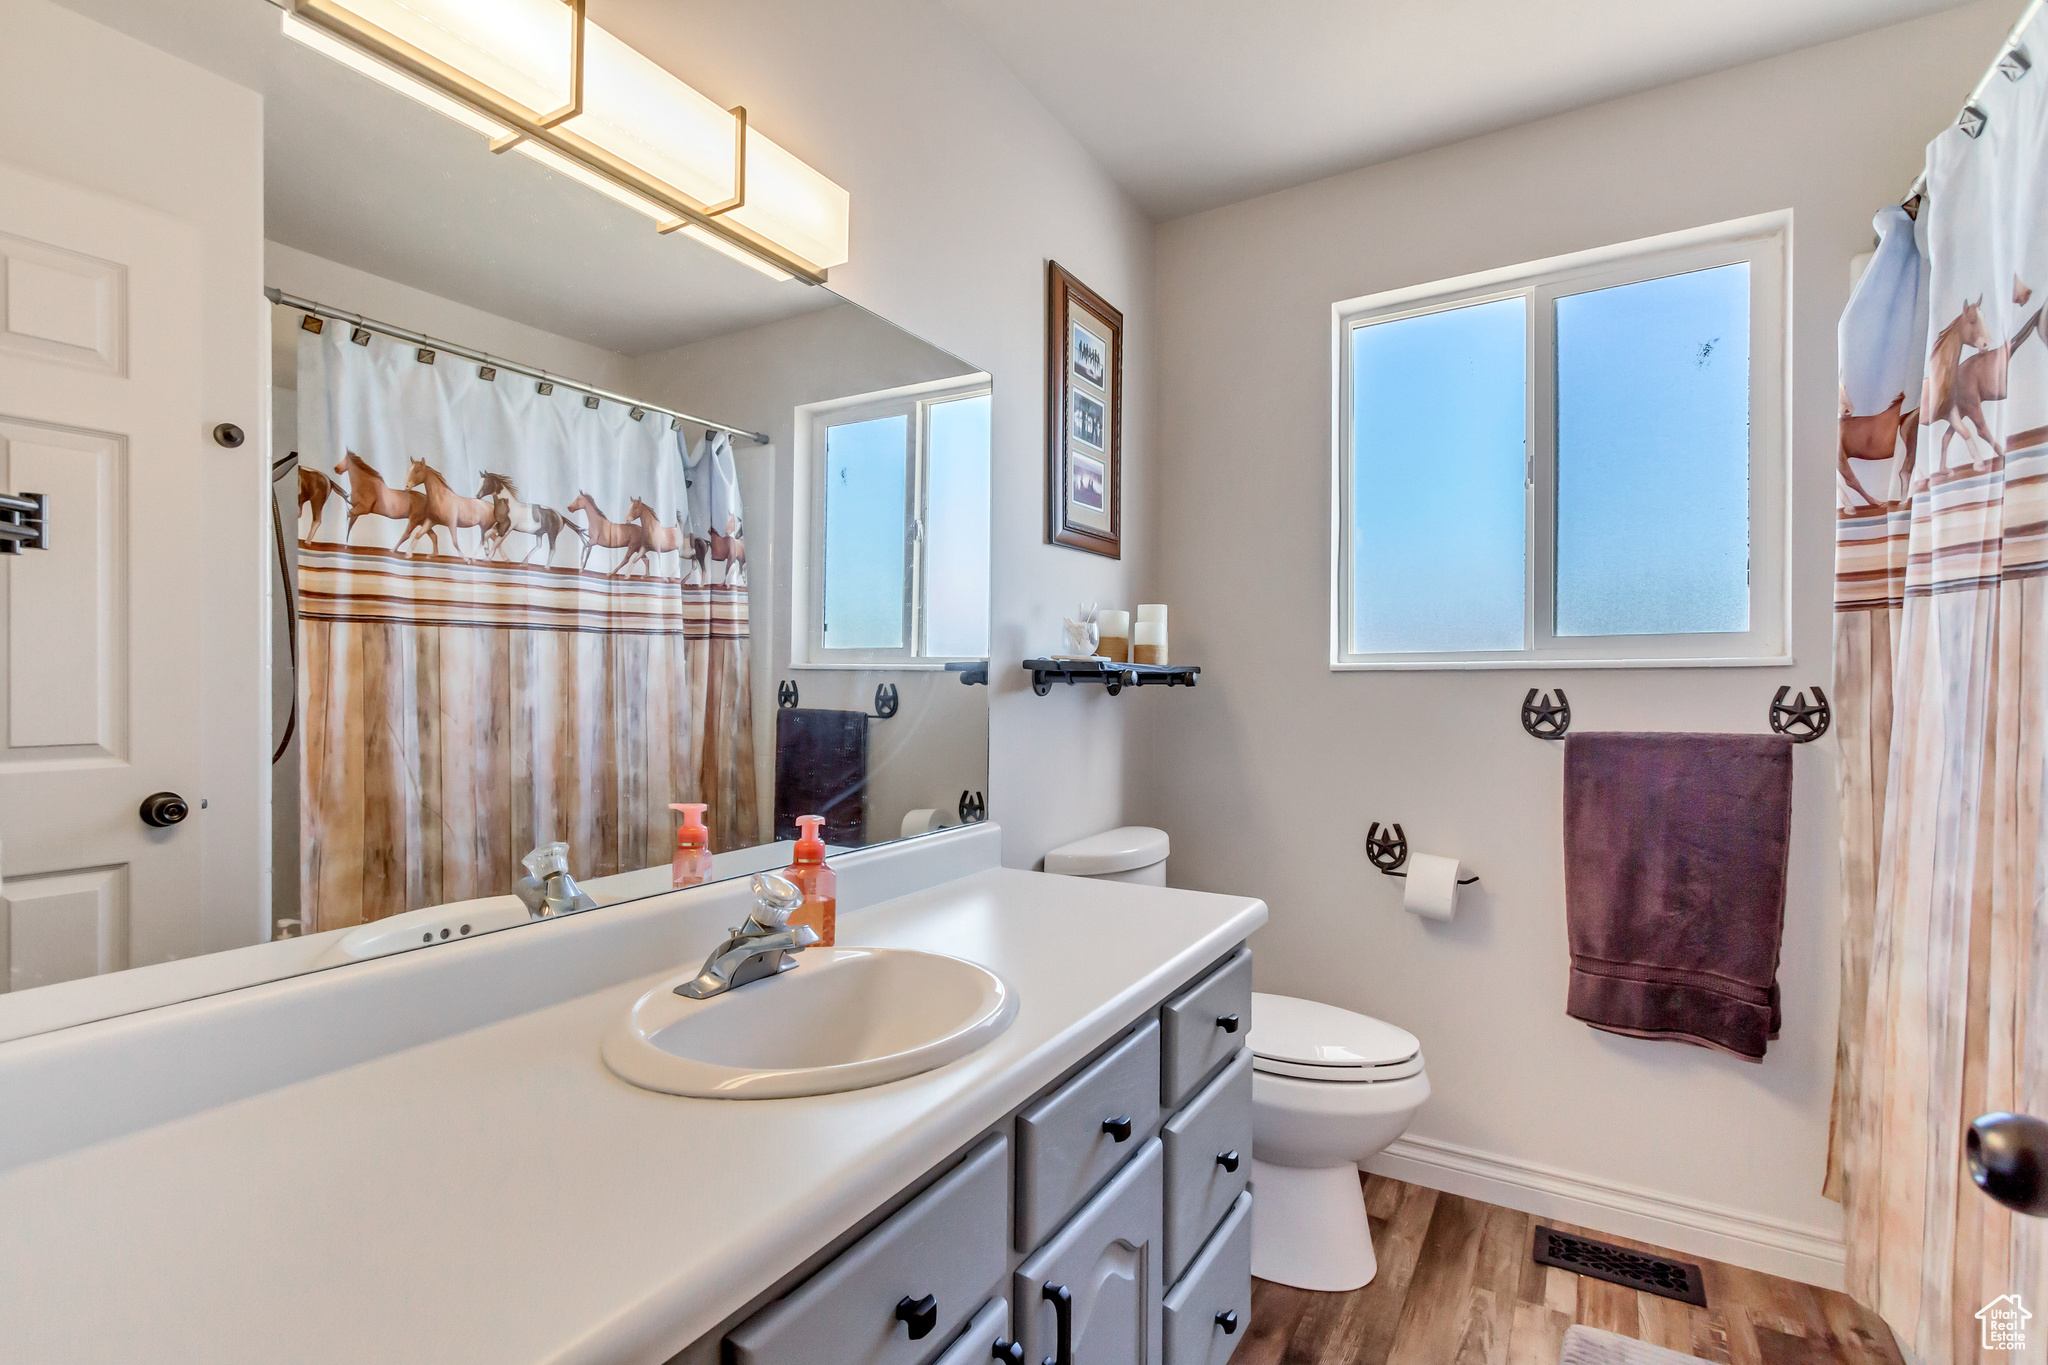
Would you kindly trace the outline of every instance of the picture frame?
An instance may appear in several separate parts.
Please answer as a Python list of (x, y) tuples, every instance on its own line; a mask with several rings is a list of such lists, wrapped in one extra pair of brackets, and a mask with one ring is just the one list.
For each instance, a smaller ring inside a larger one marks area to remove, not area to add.
[(1048, 541), (1116, 559), (1121, 558), (1121, 509), (1122, 313), (1055, 261), (1048, 261), (1047, 404)]

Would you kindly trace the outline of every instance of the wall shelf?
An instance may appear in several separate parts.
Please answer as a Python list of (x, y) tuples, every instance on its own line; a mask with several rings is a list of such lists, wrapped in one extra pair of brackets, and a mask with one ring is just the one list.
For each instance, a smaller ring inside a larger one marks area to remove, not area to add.
[(1153, 665), (1120, 663), (1104, 660), (1036, 658), (1024, 660), (1021, 666), (1031, 673), (1033, 691), (1040, 696), (1048, 695), (1053, 682), (1062, 681), (1071, 686), (1077, 683), (1098, 683), (1104, 685), (1108, 694), (1114, 696), (1126, 687), (1165, 686), (1195, 686), (1201, 668), (1190, 665)]

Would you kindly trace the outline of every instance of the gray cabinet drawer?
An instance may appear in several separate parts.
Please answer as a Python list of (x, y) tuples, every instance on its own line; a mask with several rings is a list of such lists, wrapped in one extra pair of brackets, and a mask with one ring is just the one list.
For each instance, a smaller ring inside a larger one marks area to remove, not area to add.
[(1168, 1120), (1162, 1132), (1165, 1178), (1165, 1280), (1174, 1283), (1248, 1183), (1251, 1166), (1253, 1127), (1251, 1053), (1241, 1048), (1237, 1056), (1184, 1110)]
[(932, 1365), (988, 1365), (999, 1358), (994, 1353), (996, 1342), (1007, 1341), (1009, 1334), (1009, 1306), (1006, 1299), (998, 1298), (988, 1303), (973, 1319), (960, 1339), (935, 1361)]
[(1018, 1118), (1017, 1250), (1027, 1251), (1039, 1244), (1153, 1133), (1159, 1117), (1160, 1025), (1149, 1020), (1138, 1030), (1045, 1099), (1026, 1109)]
[[(980, 1145), (960, 1166), (910, 1202), (790, 1294), (754, 1316), (727, 1336), (732, 1360), (738, 1365), (919, 1365), (955, 1334), (998, 1288), (1008, 1261), (1003, 1235), (1009, 1186), (1008, 1141), (999, 1134)], [(936, 1300), (936, 1323), (915, 1341), (896, 1311), (901, 1300), (919, 1301), (928, 1294)]]
[(1168, 1111), (1178, 1107), (1208, 1077), (1244, 1045), (1251, 1025), (1252, 965), (1250, 950), (1241, 947), (1216, 971), (1162, 1007), (1163, 1046), (1162, 1103)]
[(1249, 1326), (1251, 1315), (1251, 1207), (1254, 1196), (1249, 1191), (1239, 1196), (1225, 1221), (1182, 1279), (1165, 1297), (1163, 1309), (1164, 1365), (1225, 1365)]
[(1016, 1330), (1028, 1363), (1056, 1358), (1058, 1308), (1046, 1295), (1046, 1286), (1064, 1287), (1070, 1297), (1071, 1360), (1086, 1365), (1160, 1365), (1160, 1251), (1162, 1162), (1160, 1142), (1152, 1139), (1074, 1219), (1014, 1273), (1012, 1288)]

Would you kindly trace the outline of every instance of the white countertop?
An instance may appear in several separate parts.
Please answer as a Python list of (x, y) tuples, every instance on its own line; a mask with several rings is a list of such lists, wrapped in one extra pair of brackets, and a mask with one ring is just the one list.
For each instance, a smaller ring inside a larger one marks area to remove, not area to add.
[(1266, 920), (1261, 901), (994, 869), (841, 916), (840, 942), (949, 952), (995, 969), (1021, 996), (1016, 1022), (983, 1051), (929, 1074), (863, 1092), (763, 1102), (692, 1100), (642, 1091), (612, 1076), (598, 1056), (603, 1030), (646, 989), (691, 962), (656, 961), (634, 980), (0, 1173), (0, 1362), (151, 1362), (432, 1362), (661, 1362), (706, 1332), (1080, 1059)]

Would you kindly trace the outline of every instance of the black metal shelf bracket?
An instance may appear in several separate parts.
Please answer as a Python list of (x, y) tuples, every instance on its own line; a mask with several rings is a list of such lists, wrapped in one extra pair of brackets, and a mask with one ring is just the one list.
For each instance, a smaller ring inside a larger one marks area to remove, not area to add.
[(1828, 731), (1831, 721), (1831, 707), (1823, 689), (1816, 684), (1811, 690), (1816, 701), (1809, 705), (1805, 691), (1800, 691), (1788, 705), (1786, 698), (1792, 687), (1786, 685), (1777, 690), (1770, 707), (1769, 724), (1773, 732), (1787, 736), (1795, 743), (1808, 743), (1821, 737)]
[[(1382, 834), (1382, 827), (1376, 821), (1369, 826), (1366, 844), (1367, 856), (1372, 865), (1384, 875), (1405, 878), (1407, 874), (1402, 869), (1409, 858), (1409, 846), (1401, 825), (1397, 822), (1387, 827), (1387, 833)], [(1479, 881), (1477, 874), (1457, 879), (1459, 885), (1470, 885)]]
[(988, 665), (986, 659), (962, 663), (949, 663), (945, 666), (947, 671), (959, 674), (961, 685), (988, 685)]
[(1192, 665), (1154, 665), (1119, 663), (1107, 660), (1038, 658), (1024, 660), (1021, 666), (1031, 673), (1033, 693), (1042, 697), (1049, 694), (1053, 682), (1062, 681), (1071, 686), (1081, 682), (1102, 684), (1108, 695), (1117, 696), (1124, 689), (1151, 686), (1196, 686), (1200, 668)]

